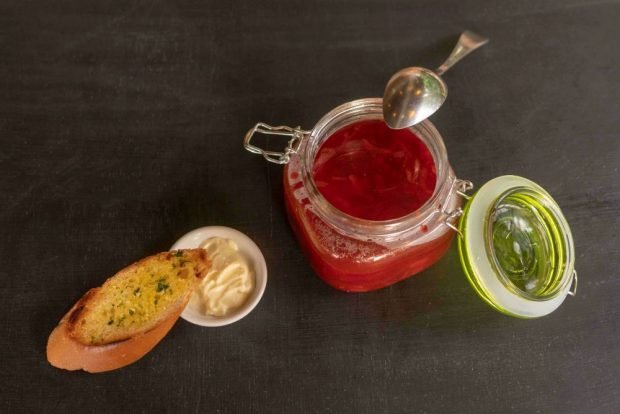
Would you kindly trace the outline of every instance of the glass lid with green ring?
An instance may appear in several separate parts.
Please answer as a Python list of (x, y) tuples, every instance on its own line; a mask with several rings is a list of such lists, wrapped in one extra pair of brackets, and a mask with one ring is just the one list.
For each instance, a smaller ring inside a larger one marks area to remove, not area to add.
[(574, 266), (575, 257), (573, 239), (568, 225), (558, 205), (543, 188), (526, 178), (511, 175), (498, 177), (484, 184), (466, 203), (458, 227), (458, 249), (463, 268), (472, 286), (484, 301), (500, 312), (520, 318), (535, 318), (549, 314), (559, 307), (567, 295), (575, 295), (577, 286), (577, 276)]

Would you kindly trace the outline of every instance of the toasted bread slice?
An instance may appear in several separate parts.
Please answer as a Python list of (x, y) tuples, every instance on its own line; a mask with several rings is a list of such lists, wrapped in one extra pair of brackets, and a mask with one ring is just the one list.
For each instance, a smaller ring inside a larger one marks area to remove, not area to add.
[(147, 331), (155, 327), (180, 305), (186, 303), (188, 297), (202, 277), (202, 273), (207, 269), (206, 252), (202, 249), (189, 250), (162, 253), (144, 259), (122, 270), (103, 284), (100, 288), (92, 289), (80, 300), (76, 308), (69, 317), (67, 329), (71, 337), (84, 345), (102, 345), (126, 339)]
[(66, 322), (74, 308), (68, 313), (50, 335), (47, 346), (47, 357), (50, 364), (58, 368), (69, 370), (82, 370), (93, 373), (109, 371), (123, 367), (139, 360), (158, 344), (174, 325), (184, 308), (180, 307), (172, 313), (156, 327), (149, 331), (125, 340), (105, 345), (99, 345), (91, 346), (82, 344), (69, 336)]
[(211, 266), (204, 248), (161, 253), (144, 259), (125, 268), (109, 279), (101, 287), (89, 290), (65, 316), (50, 336), (47, 349), (48, 359), (52, 365), (66, 369), (83, 369), (93, 372), (114, 369), (128, 364), (143, 356), (158, 343), (174, 324), (187, 303), (191, 294)]

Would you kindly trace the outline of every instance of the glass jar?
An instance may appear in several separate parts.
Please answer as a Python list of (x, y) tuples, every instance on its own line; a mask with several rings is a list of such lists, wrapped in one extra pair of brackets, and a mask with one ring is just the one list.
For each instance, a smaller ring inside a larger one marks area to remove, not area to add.
[(285, 201), (290, 222), (303, 249), (317, 274), (328, 284), (338, 289), (353, 292), (363, 292), (385, 287), (418, 273), (432, 265), (442, 257), (450, 245), (455, 233), (446, 223), (455, 217), (462, 203), (462, 198), (456, 193), (467, 189), (468, 183), (457, 179), (448, 161), (446, 148), (440, 135), (430, 121), (425, 121), (411, 128), (412, 132), (427, 146), (435, 163), (437, 182), (433, 195), (421, 208), (403, 217), (385, 221), (370, 221), (351, 216), (339, 210), (329, 203), (318, 190), (312, 174), (314, 161), (321, 144), (335, 132), (348, 125), (367, 120), (383, 120), (382, 103), (381, 98), (369, 98), (346, 103), (328, 112), (309, 133), (298, 129), (291, 131), (257, 128), (252, 132), (291, 132), (293, 143), (289, 146), (292, 151), (286, 154), (284, 174), (284, 187)]
[[(268, 161), (285, 165), (283, 177), (285, 205), (292, 228), (318, 276), (331, 286), (349, 292), (364, 292), (383, 288), (421, 272), (439, 260), (448, 249), (455, 235), (459, 235), (459, 251), (464, 270), (476, 292), (494, 308), (509, 315), (521, 317), (538, 317), (553, 311), (576, 286), (573, 243), (569, 227), (553, 199), (540, 187), (528, 180), (512, 176), (499, 177), (483, 186), (473, 198), (465, 193), (473, 187), (472, 182), (457, 179), (449, 163), (446, 148), (440, 135), (431, 122), (426, 120), (410, 128), (428, 149), (434, 161), (437, 178), (433, 194), (420, 208), (402, 217), (383, 221), (366, 220), (349, 215), (333, 206), (320, 192), (313, 177), (313, 166), (320, 146), (338, 130), (359, 122), (383, 119), (382, 98), (366, 98), (343, 104), (324, 115), (311, 131), (283, 126), (273, 127), (260, 122), (245, 135), (244, 146), (248, 151), (263, 155)], [(290, 137), (284, 152), (268, 151), (257, 147), (250, 142), (256, 133)], [(510, 226), (522, 227), (526, 227), (513, 234)]]

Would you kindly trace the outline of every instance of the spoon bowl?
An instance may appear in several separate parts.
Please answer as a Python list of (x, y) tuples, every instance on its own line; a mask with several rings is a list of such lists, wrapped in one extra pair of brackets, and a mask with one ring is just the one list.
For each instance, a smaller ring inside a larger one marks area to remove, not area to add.
[(410, 127), (426, 119), (439, 109), (446, 99), (448, 91), (445, 83), (440, 76), (468, 54), (487, 43), (489, 39), (466, 30), (461, 35), (454, 49), (446, 61), (435, 71), (420, 67), (411, 67), (403, 69), (393, 75), (387, 84), (383, 99), (383, 108), (384, 120), (390, 128), (399, 129)]
[(405, 128), (416, 124), (427, 118), (439, 109), (445, 101), (448, 91), (445, 82), (433, 71), (420, 67), (410, 67), (401, 70), (392, 76), (386, 88), (383, 100), (383, 113), (385, 122), (393, 129)]

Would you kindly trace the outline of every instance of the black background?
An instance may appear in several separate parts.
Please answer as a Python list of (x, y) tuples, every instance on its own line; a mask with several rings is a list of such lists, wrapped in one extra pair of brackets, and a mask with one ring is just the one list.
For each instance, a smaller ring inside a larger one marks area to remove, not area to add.
[[(618, 120), (620, 109), (620, 2), (616, 1), (271, 1), (5, 1), (0, 6), (0, 244), (2, 322), (0, 326), (0, 411), (91, 411), (268, 412), (620, 412), (619, 256), (620, 150)], [(518, 320), (494, 312), (475, 295), (461, 271), (455, 247), (429, 271), (383, 290), (367, 294), (345, 294), (330, 288), (314, 276), (287, 223), (282, 202), (281, 169), (241, 149), (242, 135), (258, 121), (309, 128), (333, 107), (356, 98), (381, 95), (388, 77), (403, 66), (439, 66), (464, 28), (490, 36), (491, 42), (445, 75), (451, 95), (433, 121), (443, 136), (456, 174), (478, 184), (505, 173), (525, 176), (544, 186), (561, 205), (574, 233), (580, 282), (578, 294), (550, 316), (537, 320)], [(208, 330), (181, 321), (153, 352), (127, 368), (101, 375), (60, 371), (48, 365), (44, 354), (47, 337), (61, 316), (84, 292), (134, 260), (168, 248), (185, 232), (204, 225), (228, 225), (248, 234), (262, 248), (270, 273), (267, 291), (254, 313), (232, 326)]]

